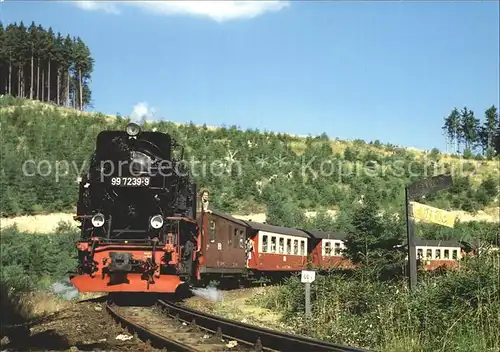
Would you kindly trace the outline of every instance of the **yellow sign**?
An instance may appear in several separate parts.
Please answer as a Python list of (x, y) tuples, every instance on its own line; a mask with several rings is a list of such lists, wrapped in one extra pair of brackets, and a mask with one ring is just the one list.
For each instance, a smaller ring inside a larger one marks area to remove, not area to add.
[(443, 210), (416, 202), (410, 202), (411, 207), (411, 211), (410, 215), (417, 219), (436, 224), (453, 228), (455, 224), (456, 215), (451, 212)]

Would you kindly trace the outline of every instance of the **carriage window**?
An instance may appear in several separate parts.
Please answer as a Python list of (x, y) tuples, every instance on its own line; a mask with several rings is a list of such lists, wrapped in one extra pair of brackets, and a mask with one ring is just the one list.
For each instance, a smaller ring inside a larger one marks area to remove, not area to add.
[(440, 259), (441, 255), (441, 251), (440, 249), (436, 249), (435, 254), (436, 252), (435, 257), (435, 259)]
[(427, 249), (426, 253), (426, 257), (428, 258), (432, 258), (432, 249)]
[(267, 235), (263, 235), (262, 238), (262, 252), (267, 252), (268, 244), (268, 237)]
[(234, 229), (233, 247), (233, 248), (237, 248), (238, 246), (239, 239), (238, 238), (238, 229)]
[(444, 259), (449, 259), (449, 250), (445, 249), (447, 250), (444, 250)]
[(284, 253), (284, 238), (279, 238), (279, 253), (282, 254)]
[(244, 232), (245, 231), (241, 230), (239, 232), (239, 246), (242, 250), (243, 249), (245, 244), (244, 241), (245, 237)]
[(453, 250), (452, 257), (453, 255), (453, 259), (457, 259), (458, 255), (458, 251), (457, 250)]
[(215, 223), (212, 219), (210, 222), (210, 240), (211, 242), (215, 242)]
[(272, 253), (276, 253), (276, 238), (277, 237), (273, 236), (271, 238), (271, 247), (270, 252)]
[(325, 256), (330, 256), (331, 254), (332, 249), (331, 242), (325, 242)]
[(292, 254), (292, 241), (291, 239), (287, 239), (286, 255), (287, 254)]
[(298, 240), (294, 240), (294, 249), (293, 247), (294, 252), (293, 253), (294, 255), (298, 255)]
[(423, 258), (423, 250), (422, 248), (418, 248), (417, 251), (417, 258)]
[(335, 255), (340, 255), (341, 253), (341, 246), (339, 242), (335, 242)]
[(305, 242), (303, 239), (301, 242), (301, 245), (300, 249), (301, 251), (301, 255), (305, 255)]

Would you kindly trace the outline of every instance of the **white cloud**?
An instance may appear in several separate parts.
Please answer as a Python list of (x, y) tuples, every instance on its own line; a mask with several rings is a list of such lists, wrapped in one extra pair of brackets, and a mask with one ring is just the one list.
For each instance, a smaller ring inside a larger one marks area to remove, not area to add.
[(289, 6), (289, 1), (245, 1), (241, 0), (231, 1), (228, 0), (218, 1), (141, 1), (109, 2), (100, 0), (101, 1), (78, 1), (74, 3), (82, 9), (91, 11), (94, 10), (102, 10), (112, 13), (119, 13), (116, 4), (135, 6), (141, 8), (147, 12), (165, 16), (184, 15), (190, 15), (203, 17), (207, 17), (218, 22), (239, 19), (248, 19), (256, 17), (268, 12), (274, 12), (279, 11)]
[(148, 103), (144, 102), (141, 102), (136, 104), (133, 108), (133, 109), (132, 113), (130, 117), (133, 122), (139, 123), (143, 123), (144, 121), (153, 119), (155, 111), (155, 109), (153, 108), (148, 107)]
[(114, 14), (118, 14), (120, 13), (118, 9), (115, 5), (117, 3), (108, 1), (104, 1), (100, 0), (102, 1), (77, 1), (73, 3), (73, 4), (82, 9), (88, 11), (95, 11), (99, 10), (110, 13)]

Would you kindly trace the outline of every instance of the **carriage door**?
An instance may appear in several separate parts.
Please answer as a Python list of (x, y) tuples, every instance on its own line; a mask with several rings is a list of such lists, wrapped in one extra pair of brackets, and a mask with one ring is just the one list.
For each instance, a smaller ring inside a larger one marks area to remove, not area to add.
[(221, 218), (217, 218), (217, 225), (216, 234), (215, 249), (217, 252), (216, 256), (217, 260), (217, 267), (224, 268), (228, 267), (227, 253), (230, 248), (229, 240), (230, 236), (228, 226), (228, 222)]
[(214, 268), (219, 266), (218, 262), (220, 261), (220, 255), (221, 250), (218, 250), (218, 239), (217, 233), (221, 231), (218, 228), (220, 222), (217, 221), (217, 218), (207, 214), (206, 219), (207, 224), (205, 234), (204, 233), (205, 239), (204, 241), (206, 246), (205, 253), (205, 266)]
[(246, 247), (244, 228), (236, 224), (232, 224), (231, 229), (232, 243), (230, 253), (231, 253), (230, 258), (230, 266), (233, 268), (245, 268), (246, 266), (247, 254), (245, 249)]
[(320, 264), (321, 262), (321, 254), (320, 249), (322, 246), (320, 245), (321, 239), (318, 240), (317, 238), (310, 238), (308, 242), (308, 253), (311, 253), (310, 257), (311, 259), (311, 264), (313, 265)]

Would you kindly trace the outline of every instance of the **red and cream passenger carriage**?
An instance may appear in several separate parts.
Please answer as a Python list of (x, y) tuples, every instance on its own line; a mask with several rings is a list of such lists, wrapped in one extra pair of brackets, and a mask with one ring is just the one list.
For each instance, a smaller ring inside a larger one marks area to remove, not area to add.
[(346, 258), (343, 252), (345, 249), (344, 241), (346, 236), (344, 233), (336, 232), (323, 232), (315, 230), (302, 230), (310, 235), (310, 244), (309, 253), (311, 253), (311, 262), (313, 266), (323, 269), (329, 269), (334, 268), (343, 269), (354, 268), (353, 264)]

